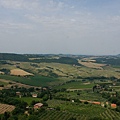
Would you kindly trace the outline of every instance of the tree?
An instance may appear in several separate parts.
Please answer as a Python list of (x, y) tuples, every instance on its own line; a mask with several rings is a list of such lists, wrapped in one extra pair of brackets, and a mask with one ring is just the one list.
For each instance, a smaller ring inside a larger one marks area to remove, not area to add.
[(117, 112), (120, 112), (120, 108), (119, 105), (116, 109)]
[(15, 114), (14, 116), (9, 117), (7, 120), (18, 120), (18, 118)]
[(85, 100), (84, 104), (88, 104), (87, 100), (86, 102)]
[(36, 104), (37, 103), (39, 103), (39, 101), (37, 101), (33, 100), (30, 104), (32, 106)]
[(28, 119), (29, 120), (39, 120), (38, 116), (36, 115), (30, 115)]
[(3, 115), (2, 117), (1, 115), (1, 120), (8, 120), (9, 116), (10, 118), (10, 113), (9, 112), (5, 112)]
[(56, 108), (57, 111), (60, 111), (60, 107), (58, 105)]
[(34, 87), (32, 87), (27, 90), (30, 92), (34, 92)]
[(76, 118), (74, 117), (72, 117), (67, 120), (76, 120)]
[(12, 114), (15, 115), (19, 114), (20, 113), (24, 113), (24, 109), (22, 109), (18, 107), (17, 107), (13, 110)]
[(88, 119), (90, 120), (104, 120), (100, 117), (92, 117), (90, 118)]
[(114, 97), (110, 97), (112, 98), (109, 98), (109, 100), (111, 103), (115, 103), (115, 104), (119, 101), (118, 98)]
[(26, 120), (27, 118), (27, 116), (25, 115), (19, 115), (18, 118), (18, 120)]

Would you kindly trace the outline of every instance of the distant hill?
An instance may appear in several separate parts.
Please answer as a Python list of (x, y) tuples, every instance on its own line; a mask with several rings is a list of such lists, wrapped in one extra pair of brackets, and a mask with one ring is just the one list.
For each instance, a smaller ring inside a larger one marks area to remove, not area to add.
[(50, 58), (52, 59), (47, 58), (37, 59), (29, 60), (32, 62), (40, 63), (40, 62), (53, 63), (51, 62), (55, 63), (59, 63), (68, 64), (72, 64), (73, 66), (73, 64), (77, 65), (81, 65), (78, 63), (78, 60), (74, 58), (66, 57), (61, 57), (57, 59), (53, 58), (54, 59)]
[(5, 60), (18, 61), (28, 61), (28, 57), (24, 55), (20, 54), (8, 53), (0, 53), (0, 60)]
[(119, 57), (120, 57), (120, 54), (116, 55)]
[[(0, 53), (0, 60), (9, 60), (13, 61), (28, 62), (32, 62), (39, 63), (44, 62), (49, 63), (53, 62), (54, 63), (58, 63), (69, 64), (74, 65), (72, 64), (76, 65), (80, 65), (78, 62), (78, 60), (72, 56), (73, 57), (66, 57), (69, 55), (64, 55), (64, 57), (58, 55), (46, 54), (21, 54), (7, 53)], [(56, 57), (58, 58), (55, 58)], [(33, 59), (30, 59), (31, 58)]]
[(106, 57), (96, 58), (96, 62), (99, 63), (105, 63), (103, 64), (113, 65), (120, 66), (120, 57), (116, 56), (108, 56), (110, 57)]

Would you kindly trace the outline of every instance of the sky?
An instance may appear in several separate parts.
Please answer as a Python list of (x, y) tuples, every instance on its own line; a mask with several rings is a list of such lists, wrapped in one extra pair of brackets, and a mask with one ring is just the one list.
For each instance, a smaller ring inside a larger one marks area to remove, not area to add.
[(0, 53), (18, 53), (27, 54), (25, 53), (32, 54), (68, 54), (101, 55), (111, 55), (120, 54), (120, 0), (0, 0)]

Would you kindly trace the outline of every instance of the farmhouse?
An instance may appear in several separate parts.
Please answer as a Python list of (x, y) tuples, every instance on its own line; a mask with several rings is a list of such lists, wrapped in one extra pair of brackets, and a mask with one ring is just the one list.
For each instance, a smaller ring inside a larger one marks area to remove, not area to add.
[(19, 96), (20, 99), (22, 95), (21, 96), (21, 92), (16, 92), (16, 96)]
[(37, 98), (37, 94), (32, 94), (32, 97)]
[(37, 103), (34, 105), (34, 109), (37, 109), (42, 107), (44, 105), (41, 103)]
[(74, 100), (72, 100), (72, 103), (74, 103)]
[(0, 70), (0, 74), (4, 75), (3, 74), (5, 73), (1, 71)]
[(109, 105), (109, 102), (106, 102), (106, 105)]
[(102, 103), (98, 102), (92, 102), (93, 104), (100, 105)]
[(117, 108), (117, 105), (115, 104), (111, 104), (111, 108)]
[(17, 94), (18, 96), (22, 94), (20, 92), (16, 92), (16, 96)]
[(105, 105), (102, 101), (101, 103), (101, 106), (104, 107), (105, 107)]

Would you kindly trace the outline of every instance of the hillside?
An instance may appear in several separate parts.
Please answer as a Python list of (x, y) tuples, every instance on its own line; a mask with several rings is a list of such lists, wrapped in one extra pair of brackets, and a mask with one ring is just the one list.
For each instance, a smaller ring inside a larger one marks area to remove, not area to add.
[(96, 58), (96, 62), (104, 64), (112, 65), (116, 66), (120, 66), (120, 56), (106, 56), (104, 57)]
[[(1, 73), (0, 77), (3, 78), (5, 77), (1, 74), (3, 74), (8, 76), (13, 75), (20, 77), (19, 76), (24, 73), (24, 76), (28, 76), (29, 79), (29, 75), (45, 76), (45, 77), (52, 78), (58, 80), (55, 82), (56, 81), (51, 82), (52, 86), (54, 84), (58, 84), (65, 81), (73, 79), (77, 80), (81, 79), (92, 78), (100, 79), (100, 78), (104, 77), (107, 79), (113, 78), (120, 79), (119, 60), (120, 59), (112, 56), (109, 57), (107, 56), (100, 57), (96, 56), (80, 56), (79, 58), (78, 54), (76, 57), (75, 55), (70, 57), (70, 55), (62, 56), (64, 55), (34, 55), (30, 54), (25, 55), (13, 54), (0, 54), (1, 55), (0, 66), (0, 73)], [(22, 71), (20, 73), (19, 71), (13, 74), (10, 73), (14, 73), (10, 71), (13, 71), (18, 70), (18, 69)], [(109, 60), (112, 60), (112, 64), (109, 64)], [(116, 64), (117, 67), (113, 66), (113, 63)], [(28, 61), (20, 61), (24, 59), (23, 58)], [(105, 60), (104, 62), (99, 62), (102, 61)], [(26, 80), (22, 82), (25, 83)], [(20, 56), (20, 60), (19, 58)]]
[(62, 56), (60, 55), (61, 56), (57, 55), (58, 56), (52, 55), (46, 55), (32, 54), (19, 54), (5, 53), (0, 53), (0, 60), (2, 60), (1, 63), (2, 61), (5, 65), (4, 61), (7, 60), (13, 61), (26, 62), (31, 62), (38, 63), (43, 62), (50, 63), (54, 62), (52, 63), (58, 63), (69, 64), (73, 65), (71, 64), (80, 65), (77, 60), (78, 59), (76, 59), (73, 57), (67, 57), (68, 55), (67, 56), (63, 55)]
[(5, 53), (0, 53), (0, 60), (5, 60), (18, 61), (28, 61), (28, 59), (25, 55), (19, 54)]

